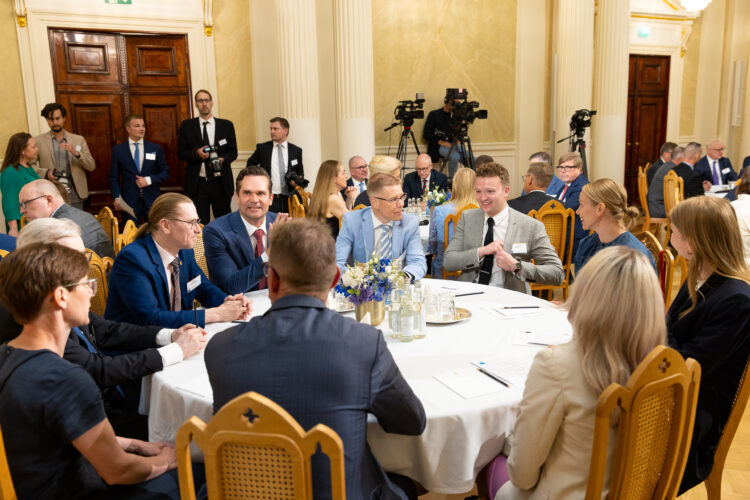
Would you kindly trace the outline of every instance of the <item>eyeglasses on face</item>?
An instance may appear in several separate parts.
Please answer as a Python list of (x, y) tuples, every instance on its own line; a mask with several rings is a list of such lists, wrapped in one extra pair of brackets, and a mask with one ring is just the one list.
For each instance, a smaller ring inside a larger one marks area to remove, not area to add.
[(579, 168), (573, 165), (558, 165), (556, 168), (560, 171), (564, 171)]
[(368, 165), (366, 164), (364, 165), (363, 165), (352, 167), (352, 169), (357, 170), (363, 170), (368, 168)]
[(171, 218), (170, 220), (178, 221), (189, 225), (191, 230), (195, 230), (195, 229), (200, 227), (200, 219), (198, 219), (191, 221), (186, 221), (181, 219), (175, 218)]
[(43, 198), (47, 195), (41, 195), (34, 198), (24, 201), (19, 202), (18, 206), (20, 210), (25, 210), (28, 205), (29, 204), (34, 201), (41, 198)]
[(384, 201), (391, 204), (399, 202), (402, 203), (406, 200), (407, 196), (406, 194), (403, 194), (398, 197), (387, 199), (380, 197), (373, 197), (373, 198)]
[(196, 99), (196, 103), (200, 104), (204, 103), (208, 103), (212, 101), (212, 99)]
[(79, 282), (65, 285), (62, 285), (66, 288), (71, 288), (80, 285), (88, 285), (92, 295), (96, 294), (98, 287), (97, 281), (94, 277), (90, 279), (84, 280)]

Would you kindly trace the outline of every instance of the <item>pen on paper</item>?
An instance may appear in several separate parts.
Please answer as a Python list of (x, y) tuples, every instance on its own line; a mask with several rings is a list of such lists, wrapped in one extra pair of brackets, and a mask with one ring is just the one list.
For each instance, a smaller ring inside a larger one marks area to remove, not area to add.
[(531, 306), (498, 306), (497, 309), (537, 309), (541, 307), (537, 305), (533, 305)]
[(481, 367), (477, 366), (478, 371), (479, 371), (485, 375), (496, 381), (501, 384), (507, 388), (509, 387), (509, 383), (501, 378), (485, 370)]
[(484, 291), (479, 291), (477, 292), (473, 292), (458, 294), (455, 295), (455, 297), (471, 296), (472, 295), (484, 294)]

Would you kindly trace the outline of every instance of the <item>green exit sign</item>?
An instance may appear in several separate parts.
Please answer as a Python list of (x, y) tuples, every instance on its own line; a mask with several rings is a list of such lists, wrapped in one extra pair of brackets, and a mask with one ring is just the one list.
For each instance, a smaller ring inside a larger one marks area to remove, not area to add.
[(107, 4), (113, 4), (128, 5), (132, 5), (132, 0), (104, 0), (106, 5)]

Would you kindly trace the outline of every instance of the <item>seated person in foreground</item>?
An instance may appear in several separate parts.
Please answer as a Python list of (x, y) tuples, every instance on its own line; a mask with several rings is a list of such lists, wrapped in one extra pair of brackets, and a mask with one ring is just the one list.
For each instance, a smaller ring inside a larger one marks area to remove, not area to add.
[[(592, 450), (596, 407), (599, 396), (611, 383), (625, 384), (636, 367), (653, 348), (665, 343), (664, 304), (659, 283), (651, 265), (640, 252), (623, 246), (615, 246), (598, 252), (577, 277), (565, 306), (573, 329), (573, 340), (568, 343), (543, 349), (536, 356), (528, 375), (514, 430), (507, 438), (503, 455), (499, 456), (486, 468), (490, 498), (497, 500), (529, 498), (580, 499), (585, 496)], [(610, 429), (607, 456), (611, 458), (615, 448), (617, 427)], [(606, 472), (603, 495), (607, 495), (610, 472)]]
[[(360, 192), (354, 187), (346, 187), (346, 177), (343, 165), (335, 160), (327, 160), (322, 163), (318, 171), (314, 189), (310, 201), (309, 211), (306, 216), (327, 223), (335, 240), (338, 236), (340, 221), (344, 214), (352, 208), (355, 198)], [(342, 193), (346, 193), (346, 200)]]
[[(272, 305), (269, 311), (245, 324), (216, 334), (206, 347), (205, 362), (213, 391), (215, 412), (234, 397), (249, 391), (255, 391), (271, 399), (290, 413), (305, 430), (321, 422), (338, 433), (344, 444), (347, 498), (405, 498), (404, 493), (392, 480), (408, 485), (406, 478), (386, 475), (371, 452), (366, 440), (367, 414), (372, 413), (386, 432), (413, 435), (422, 434), (426, 420), (422, 405), (400, 373), (379, 330), (340, 315), (324, 306), (331, 288), (339, 281), (340, 273), (334, 260), (334, 242), (324, 224), (307, 219), (294, 219), (271, 230), (268, 267), (268, 291)], [(314, 456), (312, 466), (314, 498), (326, 498), (330, 493), (330, 479), (325, 462)]]
[[(246, 319), (250, 313), (250, 301), (241, 295), (229, 296), (208, 281), (196, 262), (192, 249), (201, 230), (196, 208), (189, 198), (177, 193), (165, 193), (155, 200), (148, 215), (148, 221), (139, 228), (136, 240), (118, 253), (111, 272), (105, 317), (111, 320), (175, 328), (191, 321), (202, 327), (209, 323)], [(194, 299), (198, 300), (205, 309), (194, 309)]]
[(453, 236), (445, 252), (443, 264), (447, 271), (463, 271), (458, 280), (495, 286), (530, 294), (529, 281), (558, 285), (564, 280), (564, 274), (561, 262), (551, 243), (542, 223), (507, 206), (507, 200), (510, 190), (508, 171), (499, 163), (486, 163), (476, 170), (476, 197), (480, 208), (465, 211), (458, 223)]
[(426, 273), (426, 261), (419, 233), (419, 222), (417, 216), (402, 213), (404, 196), (399, 179), (385, 174), (376, 174), (371, 177), (366, 193), (370, 195), (372, 207), (346, 213), (343, 218), (340, 232), (336, 241), (336, 259), (339, 269), (343, 272), (350, 261), (363, 263), (368, 261), (375, 251), (379, 257), (401, 261), (403, 270), (412, 281), (422, 279)]
[(627, 206), (627, 193), (625, 188), (611, 179), (603, 178), (590, 183), (584, 186), (580, 195), (577, 213), (581, 220), (583, 229), (595, 232), (583, 238), (574, 257), (575, 269), (577, 274), (593, 255), (605, 247), (620, 245), (635, 249), (644, 254), (656, 271), (656, 265), (651, 253), (640, 240), (633, 235), (629, 230), (633, 222), (639, 215), (639, 209)]
[(523, 176), (525, 194), (517, 198), (508, 201), (508, 205), (515, 210), (528, 215), (533, 210), (538, 210), (548, 202), (556, 199), (548, 195), (545, 191), (554, 177), (554, 173), (551, 167), (545, 163), (539, 162), (534, 162), (529, 165), (526, 175)]
[(679, 203), (670, 214), (672, 231), (671, 244), (688, 262), (688, 276), (667, 312), (667, 328), (669, 345), (679, 351), (685, 358), (692, 357), (701, 364), (701, 376), (693, 435), (687, 463), (678, 495), (706, 479), (712, 469), (715, 450), (731, 409), (740, 379), (750, 354), (750, 272), (744, 258), (742, 243), (736, 216), (729, 202), (721, 198), (702, 196)]
[(175, 447), (168, 443), (150, 443), (116, 436), (106, 416), (100, 391), (84, 370), (61, 358), (72, 327), (87, 323), (90, 300), (93, 293), (87, 260), (82, 252), (56, 244), (35, 243), (13, 253), (0, 262), (0, 300), (24, 327), (20, 335), (0, 348), (0, 386), (4, 385), (0, 407), (0, 419), (8, 462), (15, 489), (19, 498), (40, 499), (106, 498), (180, 498), (176, 470)]
[[(401, 182), (401, 173), (402, 165), (400, 160), (389, 156), (379, 155), (374, 155), (369, 166), (370, 178), (379, 173), (390, 175)], [(360, 205), (371, 206), (370, 199), (368, 191), (365, 190), (358, 195), (355, 200), (353, 206), (356, 207)]]
[(227, 293), (232, 294), (242, 293), (267, 287), (261, 266), (266, 260), (267, 236), (271, 226), (276, 222), (282, 222), (289, 217), (286, 213), (277, 214), (269, 211), (272, 200), (272, 179), (262, 167), (252, 166), (244, 169), (237, 176), (235, 197), (237, 202), (238, 210), (214, 220), (204, 228), (204, 249), (211, 282)]
[(421, 199), (425, 192), (439, 189), (444, 192), (448, 192), (448, 180), (446, 175), (440, 172), (433, 170), (433, 165), (429, 155), (423, 153), (416, 158), (415, 165), (415, 171), (405, 175), (403, 182), (403, 190), (406, 195), (408, 200), (413, 198), (417, 199)]

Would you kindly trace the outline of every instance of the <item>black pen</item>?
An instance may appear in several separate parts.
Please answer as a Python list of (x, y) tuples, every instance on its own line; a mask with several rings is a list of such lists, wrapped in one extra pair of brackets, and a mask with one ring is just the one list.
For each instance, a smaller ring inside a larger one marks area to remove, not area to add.
[(196, 301), (194, 298), (193, 302), (192, 307), (194, 313), (195, 325), (197, 327), (199, 326), (198, 319), (198, 315), (196, 307)]
[(453, 297), (458, 297), (474, 295), (486, 293), (483, 291), (479, 291), (478, 292), (474, 292), (459, 294), (457, 294)]
[(477, 369), (482, 373), (501, 384), (507, 388), (509, 388), (509, 386), (508, 382), (507, 382), (501, 378), (487, 371), (481, 367), (477, 365)]
[(540, 306), (536, 305), (532, 305), (534, 306), (498, 306), (497, 309), (523, 309), (540, 308)]

